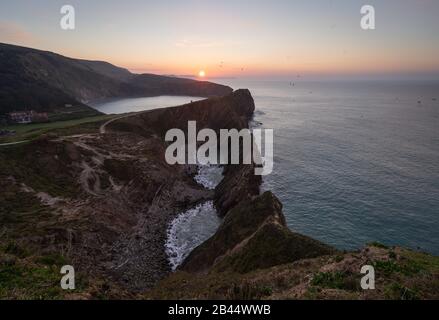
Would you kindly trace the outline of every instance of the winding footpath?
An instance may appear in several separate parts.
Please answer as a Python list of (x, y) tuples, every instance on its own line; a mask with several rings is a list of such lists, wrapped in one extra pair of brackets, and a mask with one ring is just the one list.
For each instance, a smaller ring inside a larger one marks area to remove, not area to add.
[(110, 124), (116, 121), (134, 116), (141, 114), (148, 113), (162, 108), (157, 108), (157, 109), (141, 111), (140, 112), (130, 113), (130, 114), (119, 117), (114, 118), (109, 120), (100, 126), (99, 133), (101, 134), (105, 134), (106, 132), (106, 127)]
[[(152, 110), (146, 110), (148, 111), (143, 111), (130, 114), (119, 117), (115, 117), (115, 118), (109, 120), (100, 126), (99, 131), (100, 134), (106, 134), (106, 127), (110, 124), (118, 120), (134, 116), (139, 114), (144, 113), (151, 111)], [(32, 141), (30, 140), (23, 140), (21, 141), (5, 143), (0, 143), (0, 147), (3, 147), (17, 145), (26, 143)]]
[(9, 146), (21, 144), (31, 141), (29, 140), (25, 140), (21, 141), (8, 143), (4, 143), (0, 144), (0, 147), (7, 146)]
[[(134, 114), (130, 114), (121, 117), (117, 117), (109, 120), (100, 126), (99, 132), (100, 134), (104, 134), (106, 133), (106, 129), (107, 125), (108, 125), (118, 120), (130, 117), (134, 115)], [(136, 114), (138, 113), (134, 113)]]

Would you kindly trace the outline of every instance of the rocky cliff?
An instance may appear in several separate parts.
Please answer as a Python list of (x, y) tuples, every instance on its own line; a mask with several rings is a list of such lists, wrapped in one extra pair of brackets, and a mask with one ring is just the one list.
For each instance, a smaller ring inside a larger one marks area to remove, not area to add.
[[(41, 255), (50, 254), (62, 255), (84, 273), (99, 278), (110, 277), (113, 283), (124, 287), (129, 291), (141, 290), (152, 286), (171, 271), (164, 249), (168, 225), (178, 213), (200, 202), (214, 198), (214, 193), (197, 184), (186, 166), (172, 166), (167, 164), (164, 158), (166, 144), (163, 138), (164, 132), (169, 128), (187, 128), (187, 121), (196, 120), (200, 129), (204, 127), (221, 128), (223, 124), (231, 128), (247, 127), (248, 120), (254, 109), (253, 99), (247, 90), (239, 90), (223, 98), (213, 98), (178, 107), (150, 111), (119, 119), (108, 124), (99, 123), (70, 129), (54, 131), (23, 146), (0, 149), (0, 171), (2, 194), (1, 199), (0, 222), (9, 238), (15, 243)], [(107, 129), (101, 134), (103, 125)], [(33, 210), (41, 213), (36, 216)]]
[(282, 212), (282, 205), (276, 197), (269, 191), (262, 195), (241, 201), (227, 213), (222, 224), (215, 235), (193, 251), (181, 266), (181, 270), (192, 272), (220, 272), (229, 271), (241, 273), (245, 273), (259, 269), (263, 269), (307, 258), (311, 258), (334, 253), (334, 249), (313, 239), (290, 231), (286, 225), (284, 216)]
[(241, 89), (223, 97), (216, 97), (206, 100), (202, 100), (181, 106), (161, 109), (150, 112), (145, 112), (133, 117), (122, 119), (112, 124), (111, 128), (118, 130), (124, 130), (144, 134), (157, 133), (163, 138), (169, 129), (177, 128), (187, 132), (188, 125), (188, 121), (196, 121), (198, 131), (204, 128), (210, 128), (217, 131), (221, 129), (230, 129), (234, 128), (239, 129), (248, 128), (248, 122), (252, 116), (255, 109), (254, 101), (249, 91)]
[[(100, 122), (55, 130), (27, 144), (0, 148), (0, 299), (59, 298), (84, 299), (121, 298), (195, 299), (200, 298), (239, 299), (282, 298), (437, 298), (439, 293), (438, 258), (408, 250), (375, 244), (357, 252), (341, 253), (320, 242), (287, 229), (279, 200), (270, 191), (260, 195), (260, 178), (254, 176), (252, 166), (226, 166), (224, 180), (213, 193), (196, 183), (187, 166), (169, 166), (163, 158), (166, 147), (163, 136), (167, 129), (176, 127), (185, 130), (188, 120), (196, 120), (200, 128), (246, 128), (254, 109), (254, 102), (248, 90), (239, 90), (227, 96), (198, 102), (179, 107), (149, 111), (116, 119), (106, 123)], [(172, 274), (164, 248), (168, 225), (180, 212), (206, 200), (214, 200), (224, 220), (217, 232), (208, 240), (193, 251), (176, 273)], [(59, 269), (64, 264), (74, 264), (79, 287), (74, 293), (59, 289)], [(377, 290), (364, 292), (359, 286), (359, 269), (364, 264), (375, 265), (377, 272)]]

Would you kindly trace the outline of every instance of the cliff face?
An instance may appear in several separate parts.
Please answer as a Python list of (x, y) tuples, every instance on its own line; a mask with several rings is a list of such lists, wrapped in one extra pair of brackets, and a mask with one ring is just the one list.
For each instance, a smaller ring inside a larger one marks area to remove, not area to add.
[[(254, 177), (252, 166), (227, 166), (223, 181), (213, 193), (196, 184), (185, 166), (169, 166), (164, 159), (165, 145), (162, 136), (167, 128), (177, 127), (185, 129), (189, 120), (196, 120), (201, 126), (216, 128), (244, 128), (254, 109), (253, 99), (247, 90), (239, 90), (227, 97), (198, 102), (181, 107), (150, 111), (117, 120), (108, 125), (105, 133), (100, 132), (101, 122), (56, 130), (28, 144), (0, 149), (0, 269), (4, 270), (0, 284), (0, 298), (14, 299), (69, 298), (73, 299), (132, 298), (184, 299), (217, 298), (221, 299), (300, 298), (361, 298), (374, 299), (410, 297), (437, 298), (439, 290), (438, 258), (397, 248), (370, 247), (356, 253), (340, 253), (317, 241), (290, 231), (286, 226), (281, 204), (270, 191), (259, 196), (260, 179)], [(182, 211), (206, 200), (214, 200), (225, 219), (216, 234), (192, 252), (178, 272), (172, 274), (164, 248), (169, 223)], [(82, 287), (72, 292), (59, 289), (59, 272), (61, 265), (73, 264)], [(376, 290), (358, 290), (360, 267), (366, 263), (376, 266), (379, 285)]]
[(219, 216), (224, 217), (229, 211), (240, 203), (251, 199), (260, 194), (260, 186), (262, 182), (262, 177), (254, 174), (255, 169), (254, 165), (229, 165), (224, 167), (224, 177), (215, 190), (215, 203)]
[(134, 132), (141, 134), (157, 133), (163, 138), (169, 129), (177, 128), (187, 132), (188, 121), (196, 121), (198, 131), (204, 128), (210, 128), (214, 130), (227, 129), (239, 129), (248, 128), (248, 122), (254, 111), (255, 107), (253, 99), (249, 91), (240, 89), (224, 97), (212, 98), (207, 100), (203, 100), (177, 107), (160, 109), (142, 113), (134, 117), (123, 119), (114, 123), (109, 129), (124, 130)]
[[(225, 167), (224, 178), (215, 191), (214, 199), (220, 215), (224, 217), (223, 222), (215, 234), (191, 253), (176, 272), (165, 278), (142, 296), (151, 299), (226, 299), (237, 300), (260, 299), (430, 299), (439, 296), (439, 258), (396, 247), (391, 248), (378, 244), (372, 244), (360, 251), (352, 252), (340, 252), (331, 247), (313, 239), (291, 231), (287, 228), (280, 201), (270, 192), (259, 195), (260, 177), (254, 176), (254, 166), (231, 165)], [(360, 285), (360, 280), (364, 275), (359, 272), (365, 264), (374, 265), (376, 272), (377, 286), (376, 290), (363, 290)], [(211, 110), (215, 115), (218, 110)]]
[[(225, 97), (197, 102), (180, 107), (154, 110), (117, 120), (106, 126), (106, 134), (100, 133), (100, 123), (85, 126), (52, 133), (25, 145), (0, 150), (0, 173), (2, 193), (0, 197), (0, 224), (7, 229), (8, 238), (38, 254), (61, 254), (77, 267), (77, 271), (97, 277), (108, 277), (114, 283), (132, 292), (149, 288), (171, 271), (164, 248), (169, 223), (182, 211), (200, 202), (213, 199), (215, 193), (195, 183), (186, 166), (169, 166), (164, 159), (166, 144), (162, 138), (167, 129), (177, 127), (186, 129), (188, 120), (196, 120), (200, 127), (222, 128), (224, 123), (231, 128), (245, 127), (254, 109), (253, 99), (247, 90), (239, 90)], [(38, 216), (32, 214), (36, 207), (44, 213)]]
[(336, 252), (332, 248), (320, 242), (305, 236), (290, 231), (286, 225), (282, 210), (282, 205), (276, 197), (269, 191), (262, 195), (242, 201), (227, 213), (222, 224), (215, 235), (193, 251), (181, 266), (181, 270), (192, 272), (223, 272), (227, 271), (245, 273), (255, 270), (293, 262), (302, 259), (326, 255)]
[[(291, 232), (286, 225), (281, 204), (271, 192), (260, 195), (261, 177), (254, 174), (254, 165), (226, 165), (224, 172), (224, 178), (213, 194), (213, 199), (220, 215), (224, 217), (224, 222), (213, 237), (194, 250), (180, 268), (190, 272), (222, 272), (229, 271), (245, 273), (258, 269), (265, 268), (306, 258), (316, 257), (334, 252), (332, 248), (310, 238)], [(144, 112), (132, 117), (123, 118), (112, 123), (106, 129), (112, 134), (128, 133), (143, 137), (159, 136), (161, 140), (169, 129), (178, 128), (186, 132), (188, 121), (197, 121), (197, 131), (207, 127), (215, 130), (226, 129), (239, 129), (248, 128), (248, 123), (255, 109), (253, 98), (248, 90), (238, 90), (224, 97), (200, 101), (177, 107)]]
[[(217, 187), (215, 191), (215, 202), (219, 215), (224, 217), (224, 221), (215, 235), (193, 251), (181, 266), (181, 270), (192, 272), (224, 271), (247, 272), (258, 269), (294, 261), (305, 258), (315, 257), (335, 252), (332, 248), (310, 238), (291, 232), (286, 225), (281, 203), (273, 194), (269, 192), (259, 196), (262, 179), (254, 174), (254, 165), (226, 165), (224, 172), (224, 179)], [(222, 99), (224, 106), (213, 103), (209, 107), (203, 106), (197, 112), (206, 112), (214, 117), (209, 121), (202, 121), (202, 127), (217, 128), (248, 128), (248, 122), (254, 111), (254, 103), (248, 90), (239, 90), (228, 98)], [(169, 128), (167, 124), (171, 123), (171, 127), (179, 127), (179, 121), (188, 119), (183, 116), (185, 109), (180, 107), (176, 113), (177, 117), (167, 121), (163, 117), (159, 123), (165, 123), (164, 129)]]
[(194, 80), (168, 76), (163, 76), (151, 74), (132, 74), (130, 79), (127, 81), (130, 87), (129, 95), (146, 96), (173, 95), (204, 97), (224, 96), (229, 94), (233, 91), (230, 87), (206, 81), (198, 81)]
[(15, 110), (32, 109), (40, 111), (51, 111), (57, 108), (63, 108), (65, 104), (79, 105), (86, 109), (85, 103), (90, 100), (106, 98), (150, 96), (165, 95), (185, 95), (205, 97), (226, 95), (232, 92), (231, 88), (213, 83), (147, 74), (141, 75), (132, 74), (128, 70), (114, 66), (108, 63), (99, 61), (91, 61), (68, 58), (54, 53), (0, 43), (0, 115)]
[[(197, 131), (206, 128), (210, 128), (218, 131), (221, 129), (236, 129), (240, 130), (248, 127), (249, 121), (253, 115), (255, 108), (254, 101), (249, 90), (244, 89), (240, 89), (229, 95), (219, 98), (212, 98), (173, 108), (168, 108), (151, 112), (146, 112), (133, 118), (122, 119), (113, 124), (110, 129), (130, 131), (145, 135), (153, 133), (159, 133), (162, 138), (169, 129), (176, 128), (186, 131), (187, 129), (188, 121), (197, 121)], [(227, 212), (240, 202), (250, 199), (259, 194), (260, 186), (262, 181), (261, 176), (254, 175), (254, 165), (229, 165), (224, 167), (224, 178), (215, 191), (215, 204), (218, 210), (219, 216), (225, 216)]]

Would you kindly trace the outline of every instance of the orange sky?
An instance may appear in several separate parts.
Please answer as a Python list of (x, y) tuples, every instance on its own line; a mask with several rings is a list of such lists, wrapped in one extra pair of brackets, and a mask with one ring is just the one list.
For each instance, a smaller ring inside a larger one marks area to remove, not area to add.
[(165, 3), (135, 0), (117, 1), (92, 1), (74, 0), (70, 1), (76, 9), (76, 29), (72, 31), (61, 30), (59, 23), (61, 16), (59, 11), (64, 2), (57, 0), (42, 0), (35, 2), (18, 0), (0, 3), (0, 41), (49, 50), (73, 57), (108, 61), (136, 72), (182, 75), (196, 75), (204, 69), (208, 77), (285, 76), (299, 74), (368, 74), (439, 73), (439, 21), (436, 14), (439, 10), (439, 1), (393, 0), (382, 1), (370, 0), (376, 10), (376, 30), (366, 32), (360, 28), (360, 9), (363, 4), (360, 0), (271, 1), (255, 0), (225, 1), (195, 0), (181, 1), (171, 0)]

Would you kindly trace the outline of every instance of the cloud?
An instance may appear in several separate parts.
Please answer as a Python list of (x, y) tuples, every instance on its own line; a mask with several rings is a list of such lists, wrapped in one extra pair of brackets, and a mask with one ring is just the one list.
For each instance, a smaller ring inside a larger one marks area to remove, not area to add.
[(12, 43), (23, 44), (29, 44), (35, 42), (35, 38), (34, 35), (27, 31), (21, 26), (13, 22), (0, 22), (0, 42)]

